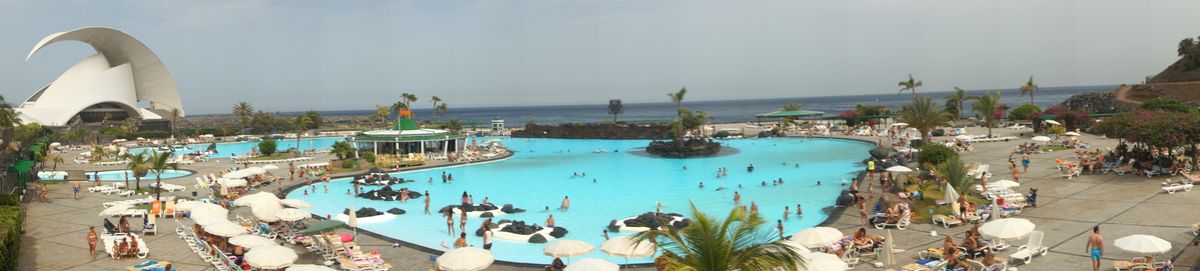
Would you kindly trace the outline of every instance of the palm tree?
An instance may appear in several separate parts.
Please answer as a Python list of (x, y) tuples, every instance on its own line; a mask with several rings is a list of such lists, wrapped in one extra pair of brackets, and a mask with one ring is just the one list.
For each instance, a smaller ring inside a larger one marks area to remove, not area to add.
[(686, 110), (682, 109), (682, 103), (684, 99), (687, 92), (686, 87), (682, 87), (679, 91), (672, 93), (667, 93), (673, 103), (676, 105), (678, 118), (677, 124), (675, 128), (676, 132), (676, 139), (682, 139), (683, 135), (683, 129), (682, 125), (683, 119), (683, 114)]
[(14, 126), (20, 124), (20, 119), (18, 118), (18, 114), (1, 94), (0, 97), (0, 134), (0, 138), (5, 142), (12, 142), (12, 137)]
[(993, 94), (989, 94), (985, 92), (982, 96), (978, 97), (972, 108), (983, 120), (988, 130), (988, 136), (992, 137), (992, 129), (995, 124), (997, 116), (996, 115), (1000, 101), (1001, 93), (998, 91)]
[(1034, 83), (1034, 77), (1030, 75), (1028, 82), (1023, 85), (1019, 88), (1020, 90), (1020, 95), (1024, 95), (1028, 93), (1030, 97), (1030, 104), (1034, 104), (1034, 96), (1035, 92), (1039, 89), (1038, 85)]
[(377, 119), (381, 124), (386, 122), (387, 117), (390, 116), (389, 107), (385, 106), (377, 106), (377, 110), (375, 115), (373, 117)]
[(944, 177), (949, 184), (957, 191), (967, 191), (972, 183), (973, 185), (973, 178), (968, 178), (968, 171), (963, 163), (960, 159), (952, 157), (939, 166), (938, 174)]
[(178, 119), (182, 117), (182, 111), (178, 108), (172, 108), (169, 112), (169, 117), (170, 123), (169, 121), (172, 137), (174, 137), (177, 125), (177, 123)]
[(129, 161), (126, 165), (126, 169), (130, 170), (134, 176), (136, 181), (136, 185), (135, 189), (140, 190), (140, 178), (150, 171), (149, 158), (146, 152), (143, 151), (136, 154), (127, 154), (126, 157)]
[(296, 141), (296, 150), (298, 154), (301, 149), (301, 134), (305, 132), (309, 126), (313, 124), (313, 120), (306, 115), (300, 115), (295, 118), (294, 124), (297, 128)]
[(966, 95), (964, 90), (958, 87), (954, 87), (955, 91), (950, 95), (945, 98), (955, 105), (956, 105), (957, 109), (956, 113), (954, 117), (956, 119), (960, 118), (962, 114), (965, 101), (977, 99), (977, 96), (970, 95)]
[(57, 164), (60, 163), (64, 162), (64, 160), (61, 155), (62, 154), (57, 154), (49, 157), (48, 156), (48, 160), (49, 160), (55, 163), (54, 164), (52, 168), (52, 170), (56, 170)]
[(910, 127), (916, 128), (921, 134), (923, 142), (930, 142), (928, 136), (930, 131), (941, 125), (944, 125), (949, 119), (948, 114), (944, 112), (941, 108), (935, 105), (932, 97), (925, 96), (914, 99), (912, 104), (900, 112), (900, 119), (908, 123)]
[(249, 119), (254, 113), (254, 109), (249, 103), (242, 101), (235, 105), (232, 112), (234, 116), (237, 116), (242, 126), (243, 131), (248, 127)]
[(452, 118), (452, 119), (448, 121), (445, 128), (452, 133), (456, 133), (454, 134), (460, 133), (463, 129), (463, 124), (458, 119), (454, 118)]
[(636, 241), (656, 240), (663, 253), (661, 257), (669, 270), (721, 271), (730, 270), (797, 270), (803, 260), (795, 249), (774, 237), (780, 235), (761, 231), (766, 223), (757, 213), (747, 213), (744, 208), (734, 207), (722, 222), (701, 212), (693, 203), (690, 207), (692, 212), (691, 223), (682, 229), (667, 226), (638, 233), (633, 236)]
[(441, 98), (437, 96), (432, 96), (431, 99), (431, 101), (433, 104), (432, 110), (433, 108), (436, 112), (437, 111), (439, 102), (442, 102)]
[(161, 175), (167, 170), (178, 170), (178, 164), (169, 162), (173, 154), (174, 153), (165, 151), (163, 152), (157, 152), (149, 157), (149, 170), (154, 172), (156, 175), (156, 199), (161, 200)]
[(418, 99), (416, 95), (409, 93), (402, 93), (401, 96), (401, 102), (403, 102), (405, 107), (405, 109), (411, 109), (411, 103), (414, 102), (418, 101)]
[(444, 116), (447, 111), (448, 111), (448, 107), (446, 103), (441, 103), (434, 109), (436, 110), (439, 117), (440, 118), (444, 119), (445, 116)]
[(915, 93), (917, 88), (922, 86), (923, 82), (919, 80), (915, 80), (913, 76), (910, 73), (908, 76), (908, 80), (904, 81), (900, 81), (898, 85), (901, 87), (900, 92), (901, 94), (905, 91), (910, 91), (912, 94), (914, 100), (918, 99)]

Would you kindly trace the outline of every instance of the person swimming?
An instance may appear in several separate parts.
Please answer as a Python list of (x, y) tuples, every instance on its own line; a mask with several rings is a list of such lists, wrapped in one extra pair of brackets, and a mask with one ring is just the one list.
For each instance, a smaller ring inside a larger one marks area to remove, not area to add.
[(699, 189), (703, 189), (704, 187), (704, 186), (703, 182), (700, 182), (698, 186)]

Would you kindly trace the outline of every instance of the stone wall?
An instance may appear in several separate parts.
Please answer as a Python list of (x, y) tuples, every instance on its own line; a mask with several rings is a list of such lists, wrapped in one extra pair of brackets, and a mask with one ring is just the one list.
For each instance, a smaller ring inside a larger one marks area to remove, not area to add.
[(523, 138), (555, 138), (578, 139), (664, 139), (669, 138), (670, 127), (666, 125), (651, 124), (637, 125), (609, 124), (575, 124), (549, 125), (527, 124), (523, 130), (517, 130), (512, 132), (512, 137)]

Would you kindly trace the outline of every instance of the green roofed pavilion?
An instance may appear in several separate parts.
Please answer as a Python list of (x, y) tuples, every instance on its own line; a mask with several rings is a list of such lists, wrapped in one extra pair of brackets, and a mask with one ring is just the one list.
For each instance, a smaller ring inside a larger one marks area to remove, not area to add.
[(455, 134), (445, 130), (421, 128), (416, 122), (407, 117), (401, 117), (391, 129), (368, 131), (355, 136), (352, 141), (359, 151), (371, 151), (377, 154), (389, 154), (398, 155), (416, 153), (424, 154), (430, 152), (446, 154), (462, 150), (467, 145), (466, 136), (459, 134)]

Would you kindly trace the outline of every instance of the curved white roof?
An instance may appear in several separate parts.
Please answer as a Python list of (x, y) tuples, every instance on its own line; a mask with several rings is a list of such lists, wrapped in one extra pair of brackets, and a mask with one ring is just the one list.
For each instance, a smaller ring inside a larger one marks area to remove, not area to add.
[[(79, 41), (91, 45), (97, 52), (69, 69), (53, 82), (37, 92), (18, 108), (23, 119), (51, 126), (66, 125), (68, 121), (82, 110), (97, 104), (114, 104), (126, 110), (131, 116), (146, 119), (158, 118), (173, 109), (183, 110), (181, 99), (173, 79), (160, 59), (144, 44), (125, 32), (107, 27), (85, 27), (65, 32), (54, 33), (42, 39), (27, 55), (27, 60), (47, 45), (61, 41)], [(149, 108), (138, 108), (139, 101), (149, 101)]]

